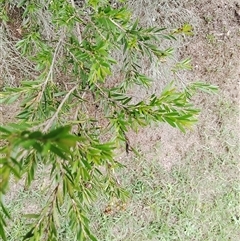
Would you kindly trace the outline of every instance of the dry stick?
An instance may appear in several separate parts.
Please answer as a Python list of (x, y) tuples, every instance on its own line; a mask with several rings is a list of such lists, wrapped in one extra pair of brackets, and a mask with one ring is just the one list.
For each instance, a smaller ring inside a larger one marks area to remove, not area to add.
[(64, 104), (71, 94), (77, 87), (79, 85), (77, 85), (73, 87), (66, 95), (60, 104), (56, 112), (52, 117), (47, 123), (44, 129), (43, 128), (43, 132), (49, 131), (48, 130), (51, 126), (54, 121), (57, 117)]

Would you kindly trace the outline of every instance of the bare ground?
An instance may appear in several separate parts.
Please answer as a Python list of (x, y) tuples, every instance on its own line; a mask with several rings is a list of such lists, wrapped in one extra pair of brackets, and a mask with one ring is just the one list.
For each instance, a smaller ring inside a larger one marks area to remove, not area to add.
[[(240, 118), (239, 114), (240, 100), (240, 22), (237, 13), (239, 9), (238, 3), (234, 1), (216, 1), (202, 0), (200, 1), (163, 1), (158, 1), (154, 4), (150, 1), (142, 1), (142, 8), (138, 9), (137, 15), (143, 16), (144, 21), (149, 20), (146, 24), (151, 24), (163, 26), (170, 26), (174, 24), (188, 22), (194, 27), (194, 36), (179, 42), (177, 47), (179, 51), (176, 55), (177, 60), (190, 56), (192, 60), (193, 70), (187, 73), (182, 73), (180, 77), (180, 81), (188, 82), (198, 80), (214, 84), (219, 86), (219, 91), (218, 95), (199, 94), (195, 100), (196, 105), (202, 110), (198, 123), (193, 130), (185, 134), (164, 124), (150, 128), (146, 128), (137, 135), (133, 134), (129, 137), (132, 143), (136, 143), (148, 159), (154, 158), (157, 154), (159, 160), (168, 170), (174, 164), (178, 163), (185, 158), (186, 154), (197, 147), (198, 151), (195, 155), (200, 155), (204, 148), (208, 148), (222, 154), (228, 150), (227, 145), (236, 146), (235, 158), (239, 158)], [(160, 70), (147, 70), (153, 72), (156, 79), (153, 90), (159, 92), (171, 77), (167, 68), (163, 66)]]

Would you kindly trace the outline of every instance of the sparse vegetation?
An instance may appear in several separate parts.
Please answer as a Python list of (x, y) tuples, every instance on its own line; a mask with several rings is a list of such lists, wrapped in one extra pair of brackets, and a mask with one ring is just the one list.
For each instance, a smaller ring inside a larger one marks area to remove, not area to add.
[[(87, 12), (67, 1), (51, 1), (49, 7), (41, 8), (42, 0), (36, 5), (25, 2), (19, 5), (13, 1), (2, 1), (1, 49), (5, 58), (1, 61), (2, 83), (1, 99), (5, 106), (21, 105), (2, 128), (2, 171), (0, 191), (5, 193), (10, 182), (10, 191), (4, 196), (2, 217), (7, 221), (6, 240), (18, 240), (23, 237), (30, 240), (40, 240), (44, 237), (49, 240), (116, 240), (238, 240), (240, 236), (239, 229), (239, 164), (237, 156), (239, 152), (238, 120), (239, 110), (235, 106), (239, 95), (232, 91), (232, 98), (223, 90), (216, 97), (192, 96), (196, 89), (216, 90), (202, 83), (188, 83), (205, 70), (206, 78), (223, 88), (225, 82), (219, 82), (213, 77), (220, 75), (226, 79), (230, 78), (220, 66), (228, 53), (211, 62), (211, 66), (193, 59), (193, 66), (187, 55), (197, 54), (189, 50), (195, 46), (194, 41), (207, 44), (206, 37), (214, 33), (206, 30), (202, 35), (202, 39), (193, 36), (181, 38), (176, 33), (192, 34), (192, 26), (199, 34), (200, 22), (190, 10), (191, 3), (184, 5), (183, 1), (155, 2), (142, 1), (143, 5), (134, 10), (133, 14), (140, 16), (140, 25), (130, 19), (129, 11), (118, 5), (105, 6), (105, 1), (97, 1), (103, 7), (95, 6), (93, 1), (84, 7)], [(165, 135), (154, 126), (154, 131), (147, 127), (144, 133), (142, 127), (156, 121), (163, 121), (182, 130), (195, 122), (197, 110), (189, 107), (190, 101), (195, 101), (203, 110), (197, 130), (184, 136), (164, 125)], [(217, 35), (218, 45), (208, 44), (211, 58), (222, 49), (222, 35)], [(166, 96), (174, 98), (167, 109), (162, 109), (162, 101)], [(216, 10), (207, 24), (206, 29), (212, 27), (217, 21)], [(231, 74), (235, 63), (232, 59), (227, 66), (227, 73)], [(160, 10), (166, 10), (165, 19), (153, 14)], [(101, 61), (98, 67), (89, 53), (94, 53)], [(185, 74), (184, 70), (194, 67), (193, 76)], [(157, 23), (161, 26), (169, 26), (169, 30), (149, 26)], [(19, 179), (24, 178), (25, 183), (11, 179), (11, 172)], [(164, 90), (163, 86), (173, 78), (175, 86), (171, 84)], [(17, 26), (12, 26), (12, 16), (18, 17)], [(129, 66), (136, 68), (135, 75), (129, 75)], [(138, 130), (141, 142), (130, 129)], [(88, 59), (77, 55), (89, 52)], [(225, 36), (235, 36), (232, 28)], [(171, 46), (180, 48), (178, 52), (172, 52)], [(74, 210), (75, 204), (82, 213), (77, 214)], [(135, 117), (128, 120), (129, 110)], [(228, 119), (232, 119), (234, 127), (228, 124)], [(205, 53), (201, 47), (199, 52), (202, 57)], [(163, 111), (172, 115), (163, 117)], [(141, 155), (132, 156), (142, 149)], [(13, 220), (7, 219), (9, 211)], [(148, 43), (147, 49), (140, 49)], [(117, 14), (122, 14), (120, 18), (115, 18)], [(177, 18), (181, 26), (176, 26)], [(113, 25), (106, 20), (113, 20)], [(126, 46), (123, 53), (121, 46)], [(235, 75), (240, 70), (235, 68)], [(50, 19), (55, 20), (49, 25)], [(76, 163), (76, 158), (82, 162)], [(1, 234), (4, 239), (3, 229)]]

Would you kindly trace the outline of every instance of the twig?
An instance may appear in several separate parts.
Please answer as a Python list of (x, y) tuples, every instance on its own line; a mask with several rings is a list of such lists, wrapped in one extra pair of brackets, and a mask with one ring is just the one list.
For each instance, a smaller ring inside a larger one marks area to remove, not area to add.
[(42, 87), (42, 91), (38, 94), (37, 100), (41, 100), (43, 94), (48, 82), (51, 77), (52, 79), (53, 70), (57, 55), (58, 51), (60, 47), (60, 45), (62, 41), (62, 39), (60, 39), (56, 47), (53, 57), (51, 65), (47, 76), (45, 81), (44, 82)]
[(52, 117), (47, 123), (44, 129), (43, 128), (43, 132), (49, 131), (48, 130), (51, 126), (54, 121), (57, 117), (64, 104), (71, 94), (77, 87), (79, 85), (77, 85), (73, 87), (66, 95), (60, 104), (56, 112)]
[[(62, 107), (70, 95), (77, 87), (77, 85), (73, 87), (66, 95), (60, 104), (55, 114), (54, 114), (50, 120), (48, 120), (46, 125), (44, 129), (43, 128), (43, 132), (45, 132), (49, 129), (53, 122), (55, 120), (59, 113)], [(33, 153), (33, 151), (32, 149), (29, 153), (28, 150), (24, 150), (20, 156), (17, 158), (20, 160), (27, 154), (29, 155)], [(39, 125), (38, 127), (40, 127)]]
[(126, 30), (116, 22), (112, 19), (110, 17), (109, 20), (120, 29), (125, 33), (126, 33)]

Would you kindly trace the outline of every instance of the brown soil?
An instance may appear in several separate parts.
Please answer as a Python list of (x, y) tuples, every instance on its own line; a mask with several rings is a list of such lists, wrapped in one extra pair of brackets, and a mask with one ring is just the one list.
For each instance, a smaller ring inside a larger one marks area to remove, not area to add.
[[(161, 1), (157, 4), (152, 4), (146, 1), (144, 6), (140, 9), (138, 14), (142, 15), (144, 19), (149, 19), (151, 25), (152, 16), (154, 16), (154, 25), (176, 24), (176, 23), (187, 20), (194, 28), (195, 36), (186, 38), (184, 42), (180, 42), (178, 47), (179, 51), (177, 58), (181, 59), (189, 56), (192, 58), (193, 70), (187, 73), (183, 73), (181, 77), (185, 82), (199, 80), (220, 86), (218, 95), (199, 94), (195, 100), (196, 105), (202, 109), (198, 124), (190, 131), (185, 134), (164, 124), (150, 128), (146, 128), (137, 135), (133, 134), (129, 136), (131, 143), (135, 143), (142, 151), (148, 160), (152, 158), (158, 159), (167, 168), (171, 168), (172, 164), (180, 163), (192, 149), (198, 147), (200, 153), (203, 148), (208, 148), (215, 152), (223, 154), (226, 150), (226, 143), (236, 146), (236, 158), (239, 154), (240, 124), (239, 108), (240, 100), (239, 92), (240, 94), (240, 39), (239, 4), (234, 1), (218, 1), (203, 0), (199, 1), (178, 1), (178, 5), (175, 1)], [(165, 71), (160, 72), (155, 74), (158, 78), (154, 86), (156, 92), (160, 91), (165, 83)], [(161, 12), (162, 8), (166, 12)]]

